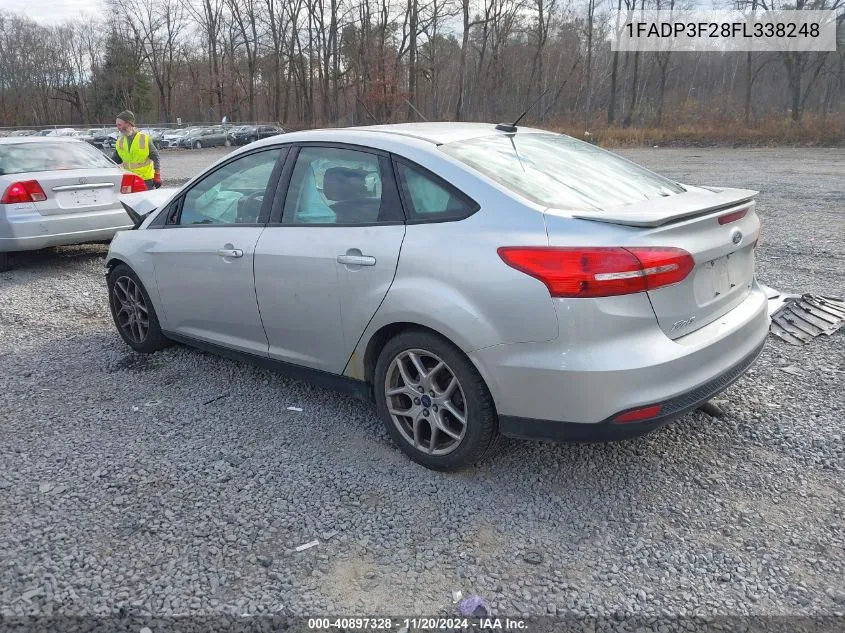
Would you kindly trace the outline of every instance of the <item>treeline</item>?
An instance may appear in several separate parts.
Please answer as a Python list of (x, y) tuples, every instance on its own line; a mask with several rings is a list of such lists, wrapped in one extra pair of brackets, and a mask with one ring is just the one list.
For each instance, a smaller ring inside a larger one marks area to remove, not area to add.
[(55, 26), (42, 24), (23, 14), (0, 11), (0, 126), (113, 123), (115, 112), (131, 108), (144, 123), (216, 121), (271, 121), (294, 127), (416, 120), (506, 120), (537, 103), (525, 122), (544, 125), (646, 127), (729, 123), (754, 126), (766, 120), (841, 119), (845, 108), (845, 0), (799, 0), (799, 8), (832, 8), (839, 12), (839, 48), (830, 53), (615, 53), (610, 50), (611, 11), (621, 8), (685, 8), (672, 0), (544, 0), (106, 0), (98, 13)]

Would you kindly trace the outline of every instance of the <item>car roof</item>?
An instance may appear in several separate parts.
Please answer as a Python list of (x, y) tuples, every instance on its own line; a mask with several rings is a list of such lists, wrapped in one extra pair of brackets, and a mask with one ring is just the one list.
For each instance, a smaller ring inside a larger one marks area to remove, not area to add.
[[(505, 133), (496, 129), (496, 124), (480, 122), (425, 122), (423, 123), (409, 123), (365, 126), (356, 129), (363, 131), (369, 131), (409, 136), (437, 144), (442, 144), (487, 136), (501, 135)], [(538, 130), (526, 127), (520, 127), (517, 132), (547, 132), (544, 130)]]
[[(345, 138), (363, 141), (368, 137), (372, 139), (389, 135), (400, 144), (403, 137), (437, 145), (489, 136), (505, 135), (505, 133), (496, 129), (496, 125), (491, 123), (457, 122), (427, 122), (425, 123), (407, 123), (338, 128), (329, 128), (290, 132), (284, 135), (284, 142), (293, 142), (313, 140), (329, 140), (324, 137), (328, 134), (333, 136), (333, 140), (340, 142)], [(546, 130), (524, 127), (519, 127), (517, 133), (550, 133)], [(260, 142), (264, 145), (280, 142), (277, 137)]]

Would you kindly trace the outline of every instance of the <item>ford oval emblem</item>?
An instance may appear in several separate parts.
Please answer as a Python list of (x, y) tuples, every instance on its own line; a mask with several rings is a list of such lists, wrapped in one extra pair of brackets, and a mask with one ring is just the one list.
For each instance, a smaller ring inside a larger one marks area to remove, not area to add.
[(731, 238), (734, 245), (738, 245), (742, 242), (743, 236), (742, 232), (738, 229), (734, 229), (734, 231), (732, 231), (732, 235)]

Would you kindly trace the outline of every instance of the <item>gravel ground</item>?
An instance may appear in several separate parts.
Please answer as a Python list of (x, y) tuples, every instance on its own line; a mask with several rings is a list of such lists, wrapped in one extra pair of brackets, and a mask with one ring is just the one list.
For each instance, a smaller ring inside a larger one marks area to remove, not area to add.
[[(143, 358), (122, 344), (109, 319), (103, 274), (105, 246), (84, 246), (25, 255), (15, 271), (0, 274), (0, 550), (0, 614), (112, 614), (122, 607), (160, 615), (241, 613), (338, 614), (453, 614), (452, 591), (484, 595), (498, 614), (683, 615), (811, 615), (845, 613), (845, 472), (842, 332), (795, 349), (772, 338), (755, 369), (720, 397), (727, 416), (718, 421), (696, 412), (645, 438), (612, 445), (561, 445), (508, 441), (494, 461), (459, 474), (436, 474), (413, 464), (391, 445), (372, 408), (353, 399), (180, 346)], [(845, 150), (624, 150), (625, 155), (682, 181), (757, 188), (764, 225), (759, 267), (761, 280), (781, 290), (842, 294), (845, 277)], [(221, 151), (165, 153), (163, 170), (168, 179), (186, 178)], [(319, 545), (298, 553), (294, 548), (315, 539)], [(800, 376), (781, 371), (788, 364), (800, 368)]]

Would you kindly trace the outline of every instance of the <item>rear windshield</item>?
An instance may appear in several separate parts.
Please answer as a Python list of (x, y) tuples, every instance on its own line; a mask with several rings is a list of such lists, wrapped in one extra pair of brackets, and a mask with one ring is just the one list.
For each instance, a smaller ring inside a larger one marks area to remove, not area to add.
[(512, 136), (496, 135), (449, 143), (441, 146), (441, 150), (517, 193), (541, 205), (566, 210), (601, 210), (679, 193), (685, 190), (678, 184), (588, 143), (563, 135), (548, 133), (518, 133)]
[(0, 144), (0, 175), (35, 172), (116, 167), (103, 153), (84, 142), (40, 142), (31, 143)]

